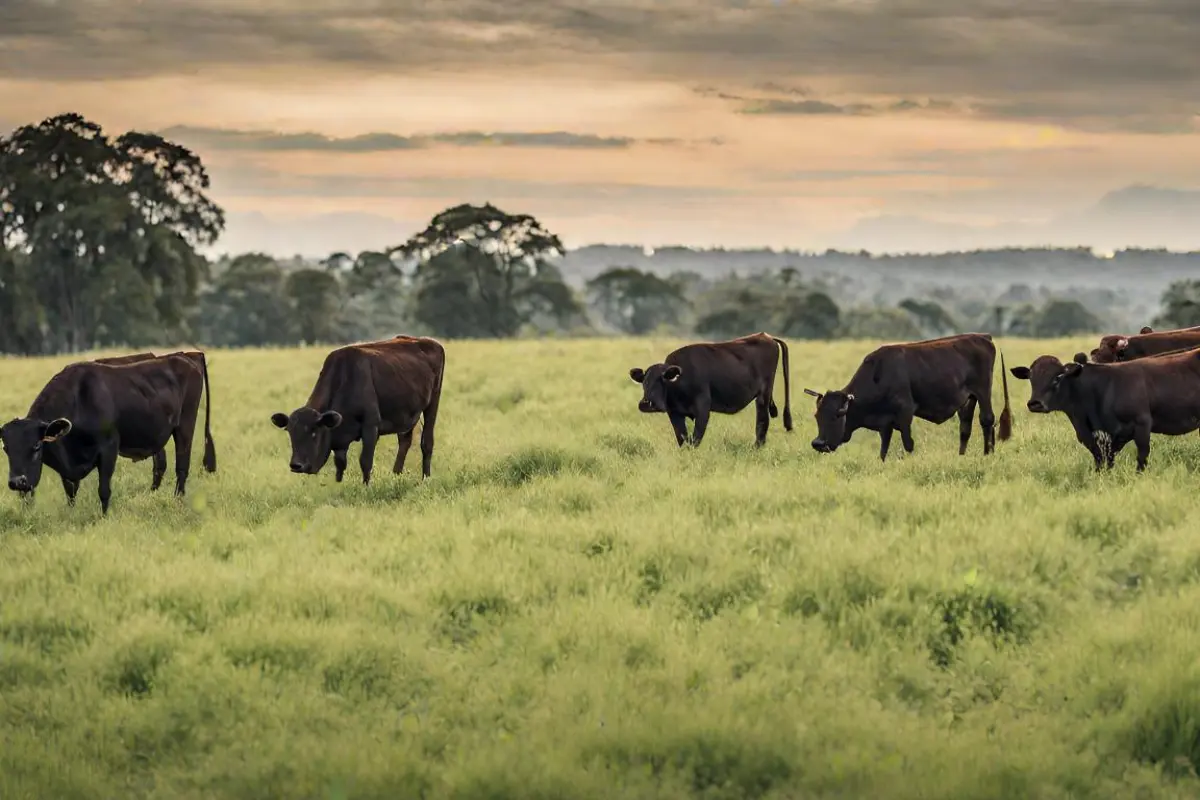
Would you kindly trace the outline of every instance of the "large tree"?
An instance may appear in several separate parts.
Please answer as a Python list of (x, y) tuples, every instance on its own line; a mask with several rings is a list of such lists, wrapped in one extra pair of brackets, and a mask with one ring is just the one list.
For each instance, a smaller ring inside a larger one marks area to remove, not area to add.
[(564, 324), (582, 308), (562, 279), (561, 273), (549, 259), (564, 253), (561, 241), (530, 214), (509, 214), (490, 204), (479, 206), (464, 204), (445, 210), (434, 217), (426, 228), (392, 252), (415, 261), (415, 319), (437, 335), (460, 337), (507, 337), (515, 335), (523, 325)]
[(11, 282), (27, 287), (37, 305), (43, 333), (50, 338), (37, 349), (76, 351), (99, 344), (147, 344), (151, 338), (180, 339), (187, 309), (194, 303), (208, 264), (195, 249), (214, 242), (224, 228), (224, 212), (206, 196), (211, 181), (198, 155), (155, 134), (129, 132), (111, 140), (99, 125), (77, 114), (64, 114), (21, 127), (0, 139), (0, 244), (6, 252), (6, 264)]

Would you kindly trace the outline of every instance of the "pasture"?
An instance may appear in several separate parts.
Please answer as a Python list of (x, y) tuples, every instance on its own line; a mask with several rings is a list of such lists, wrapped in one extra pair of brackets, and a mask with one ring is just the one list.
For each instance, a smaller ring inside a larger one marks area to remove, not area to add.
[[(832, 456), (813, 452), (813, 402), (801, 389), (841, 388), (873, 343), (790, 341), (794, 433), (773, 418), (765, 448), (754, 450), (754, 410), (713, 418), (701, 448), (678, 450), (666, 416), (640, 414), (629, 368), (659, 362), (676, 340), (450, 342), (431, 478), (423, 484), (415, 445), (403, 476), (391, 474), (396, 437), (380, 440), (372, 486), (362, 487), (355, 445), (344, 484), (334, 484), (332, 462), (316, 477), (289, 474), (287, 437), (269, 419), (304, 403), (327, 349), (209, 352), (218, 473), (205, 474), (195, 452), (186, 499), (173, 499), (173, 446), (164, 487), (150, 494), (150, 462), (118, 462), (110, 517), (101, 518), (94, 473), (69, 510), (56, 475), (48, 472), (30, 508), (7, 490), (0, 499), (0, 798), (26, 798), (987, 798), (1194, 798), (1200, 757), (1200, 437), (1154, 437), (1148, 472), (1136, 476), (1132, 445), (1100, 476), (1062, 414), (1034, 416), (1025, 410), (1030, 384), (1009, 378), (1015, 432), (986, 459), (977, 425), (966, 457), (958, 456), (958, 423), (914, 423), (915, 453), (878, 460), (878, 436), (864, 430)], [(0, 361), (0, 417), (21, 416), (45, 381), (71, 358)], [(1009, 367), (1095, 346), (1093, 336), (1046, 342), (997, 339)], [(1003, 407), (997, 366), (995, 408)], [(782, 413), (782, 373), (774, 390)]]

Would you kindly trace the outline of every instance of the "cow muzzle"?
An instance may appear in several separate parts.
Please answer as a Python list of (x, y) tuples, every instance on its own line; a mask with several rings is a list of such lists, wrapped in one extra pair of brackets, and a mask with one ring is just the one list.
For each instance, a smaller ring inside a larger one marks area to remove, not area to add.
[(27, 493), (33, 489), (27, 477), (22, 475), (20, 476), (10, 477), (8, 484), (10, 489), (10, 490), (22, 493)]
[(639, 411), (646, 413), (652, 413), (664, 410), (656, 407), (654, 403), (647, 399), (643, 399), (639, 402), (638, 407)]
[(1044, 404), (1040, 401), (1031, 399), (1027, 404), (1028, 410), (1033, 413), (1047, 413), (1048, 410)]
[(834, 449), (830, 444), (821, 438), (812, 440), (811, 445), (816, 452), (825, 453), (831, 453)]
[(289, 466), (292, 473), (301, 474), (308, 472), (307, 465), (297, 461), (292, 461)]

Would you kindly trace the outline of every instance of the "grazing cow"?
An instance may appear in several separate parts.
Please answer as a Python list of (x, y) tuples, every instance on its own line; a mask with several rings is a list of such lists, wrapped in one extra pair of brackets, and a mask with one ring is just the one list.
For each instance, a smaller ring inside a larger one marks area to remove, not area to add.
[(1098, 471), (1105, 460), (1111, 470), (1116, 454), (1132, 440), (1137, 446), (1137, 471), (1144, 471), (1150, 452), (1151, 433), (1178, 436), (1200, 429), (1200, 350), (1188, 349), (1111, 364), (1089, 362), (1085, 353), (1077, 353), (1072, 362), (1064, 365), (1054, 356), (1042, 355), (1028, 367), (1013, 367), (1013, 376), (1031, 382), (1031, 396), (1027, 406), (1032, 413), (1063, 412), (1069, 419), (1079, 440), (1091, 453)]
[(669, 353), (662, 363), (656, 363), (644, 370), (636, 367), (629, 371), (630, 378), (643, 386), (643, 396), (637, 407), (644, 413), (666, 413), (681, 447), (689, 438), (686, 419), (695, 421), (691, 439), (694, 446), (699, 446), (704, 436), (711, 413), (737, 414), (754, 401), (756, 405), (756, 424), (755, 447), (764, 445), (769, 425), (769, 418), (778, 416), (778, 408), (773, 399), (773, 386), (781, 350), (785, 395), (783, 423), (787, 432), (793, 429), (790, 401), (790, 379), (788, 347), (785, 341), (762, 332), (728, 341), (688, 344)]
[(9, 489), (30, 497), (39, 484), (43, 464), (59, 474), (69, 502), (73, 506), (80, 481), (96, 469), (99, 474), (99, 495), (104, 515), (108, 513), (112, 479), (118, 456), (141, 460), (161, 451), (170, 439), (174, 440), (176, 459), (176, 495), (183, 495), (189, 470), (192, 443), (205, 381), (202, 370), (191, 358), (173, 354), (121, 365), (81, 362), (66, 366), (46, 384), (23, 419), (15, 419), (0, 428), (0, 436), (9, 460)]
[[(180, 351), (169, 355), (177, 355), (192, 360), (202, 371), (205, 389), (205, 419), (204, 423), (205, 445), (203, 464), (207, 472), (212, 473), (216, 471), (216, 454), (210, 426), (211, 410), (210, 384), (205, 355), (202, 351)], [(166, 471), (167, 463), (165, 450), (160, 450), (152, 455), (152, 482), (151, 491), (157, 490), (160, 486)], [(93, 363), (112, 364), (116, 365), (134, 363), (160, 357), (152, 353), (140, 353), (128, 355), (95, 359)]]
[(341, 483), (347, 464), (347, 450), (350, 444), (361, 439), (360, 465), (365, 485), (370, 482), (376, 444), (381, 435), (397, 434), (399, 447), (392, 472), (401, 474), (417, 421), (423, 418), (421, 441), (423, 479), (429, 477), (434, 444), (434, 431), (443, 383), (445, 356), (443, 345), (433, 338), (401, 336), (388, 340), (349, 345), (333, 350), (326, 358), (307, 403), (290, 414), (273, 413), (271, 423), (289, 433), (291, 444), (290, 470), (297, 474), (317, 474), (333, 452), (337, 481)]
[(1113, 334), (1103, 336), (1098, 347), (1091, 351), (1091, 360), (1100, 364), (1129, 361), (1176, 350), (1184, 350), (1194, 347), (1200, 346), (1200, 327), (1195, 327), (1155, 332), (1148, 326), (1144, 326), (1138, 335), (1128, 336)]
[[(880, 433), (880, 459), (886, 460), (893, 431), (899, 430), (905, 450), (911, 454), (914, 449), (911, 427), (914, 416), (939, 425), (957, 413), (960, 421), (960, 455), (966, 453), (975, 411), (979, 406), (979, 421), (984, 437), (984, 455), (995, 451), (995, 419), (991, 394), (996, 348), (989, 334), (970, 333), (917, 342), (885, 345), (868, 354), (844, 389), (819, 393), (807, 388), (803, 391), (816, 398), (817, 436), (811, 443), (816, 451), (828, 454), (850, 440), (854, 431), (863, 428)], [(1012, 425), (1008, 388), (1001, 353), (1001, 373), (1005, 403), (999, 421), (999, 437), (1002, 442), (1010, 438)]]

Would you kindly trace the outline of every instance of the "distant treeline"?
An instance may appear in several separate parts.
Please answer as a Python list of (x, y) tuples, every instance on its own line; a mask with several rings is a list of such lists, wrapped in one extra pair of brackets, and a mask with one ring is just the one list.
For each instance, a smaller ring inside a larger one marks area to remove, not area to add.
[(112, 139), (87, 119), (71, 113), (18, 129), (0, 141), (0, 353), (46, 354), (102, 347), (199, 346), (283, 346), (301, 343), (333, 344), (409, 332), (452, 338), (498, 338), (551, 333), (578, 335), (663, 333), (723, 338), (765, 329), (785, 337), (819, 339), (846, 337), (903, 340), (969, 330), (1037, 337), (1200, 324), (1200, 280), (1200, 255), (1130, 249), (1105, 259), (1086, 249), (1019, 249), (920, 256), (879, 256), (831, 251), (819, 254), (663, 248), (651, 253), (632, 247), (593, 246), (569, 252), (537, 219), (488, 206), (459, 205), (434, 216), (428, 227), (388, 250), (333, 254), (321, 260), (277, 259), (258, 252), (208, 259), (199, 254), (224, 231), (224, 211), (208, 197), (209, 179), (199, 155), (156, 135), (131, 132)]

